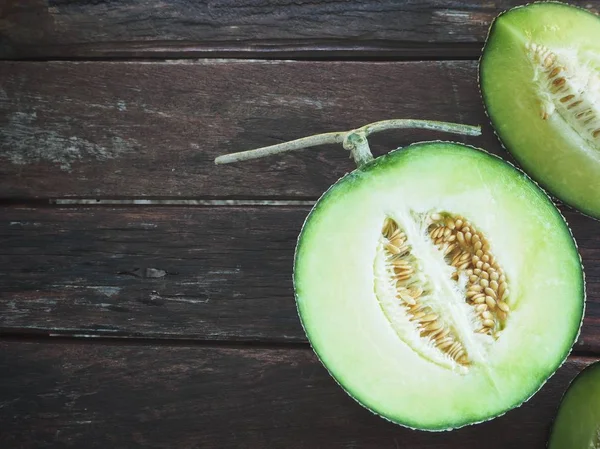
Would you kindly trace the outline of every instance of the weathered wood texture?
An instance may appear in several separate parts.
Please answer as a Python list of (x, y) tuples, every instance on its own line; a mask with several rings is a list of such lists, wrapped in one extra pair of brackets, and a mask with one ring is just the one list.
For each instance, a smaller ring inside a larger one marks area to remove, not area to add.
[(99, 344), (79, 344), (0, 342), (0, 370), (3, 374), (0, 386), (0, 446), (8, 448), (76, 448), (139, 447), (166, 448), (267, 448), (442, 448), (543, 448), (560, 398), (572, 378), (593, 359), (571, 358), (533, 399), (521, 407), (493, 421), (451, 432), (433, 433), (412, 431), (390, 423), (368, 412), (348, 397), (332, 379), (309, 349), (287, 350), (105, 345)]
[[(214, 167), (215, 156), (281, 142), (321, 132), (350, 129), (373, 121), (392, 118), (424, 118), (475, 124), (487, 123), (477, 86), (476, 62), (463, 61), (391, 63), (217, 61), (142, 63), (0, 62), (0, 197), (106, 197), (125, 196), (227, 198), (317, 197), (338, 178), (354, 167), (344, 149), (332, 146), (235, 165)], [(483, 137), (469, 138), (424, 131), (393, 131), (371, 137), (376, 155), (418, 140), (445, 139), (464, 141), (506, 155), (487, 127)]]
[[(0, 331), (5, 333), (34, 332), (57, 335), (100, 335), (233, 341), (306, 342), (296, 313), (292, 283), (292, 265), (296, 238), (309, 207), (106, 208), (97, 207), (84, 209), (34, 209), (12, 208), (0, 209), (0, 267)], [(600, 244), (596, 222), (569, 211), (567, 217), (578, 240), (586, 269), (588, 302), (584, 327), (575, 351), (600, 353)]]
[[(0, 58), (129, 57), (159, 57), (180, 55), (329, 57), (336, 56), (352, 57), (476, 56), (492, 19), (501, 11), (523, 2), (506, 0), (488, 2), (466, 1), (401, 1), (387, 0), (375, 2), (369, 0), (333, 1), (293, 1), (224, 0), (210, 1), (176, 0), (167, 2), (156, 0), (85, 1), (77, 0), (5, 0), (0, 7)], [(597, 12), (598, 6), (588, 1), (573, 0), (570, 2)]]
[(0, 213), (0, 292), (0, 321), (3, 331), (41, 332), (45, 334), (76, 334), (224, 340), (285, 341), (305, 341), (295, 308), (291, 276), (295, 239), (308, 210), (304, 208), (123, 208), (112, 209), (99, 207), (90, 209), (3, 209)]

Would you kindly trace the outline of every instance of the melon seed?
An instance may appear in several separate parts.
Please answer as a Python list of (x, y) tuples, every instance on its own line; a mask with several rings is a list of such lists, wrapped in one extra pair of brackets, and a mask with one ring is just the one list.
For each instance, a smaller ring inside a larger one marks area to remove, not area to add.
[(569, 66), (554, 52), (545, 46), (532, 43), (528, 43), (524, 46), (529, 51), (528, 55), (533, 64), (542, 74), (537, 85), (540, 99), (549, 99), (540, 102), (542, 108), (541, 115), (545, 120), (555, 113), (559, 114), (576, 133), (588, 140), (594, 140), (600, 138), (600, 112), (594, 98), (593, 92), (587, 92), (594, 83), (592, 79), (587, 79), (594, 76), (588, 71), (578, 69), (574, 66)]

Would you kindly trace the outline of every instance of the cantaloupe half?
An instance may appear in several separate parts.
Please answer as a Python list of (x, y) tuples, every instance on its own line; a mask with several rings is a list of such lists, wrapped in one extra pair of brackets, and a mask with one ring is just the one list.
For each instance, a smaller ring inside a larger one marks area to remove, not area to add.
[(502, 14), (493, 22), (480, 63), (480, 84), (483, 99), (493, 126), (502, 142), (527, 172), (560, 200), (593, 217), (600, 218), (600, 18), (585, 10), (561, 3), (543, 2), (516, 8)]
[(446, 430), (486, 420), (509, 411), (531, 397), (565, 360), (579, 332), (584, 306), (584, 281), (578, 252), (565, 221), (548, 197), (528, 177), (497, 157), (459, 144), (434, 142), (417, 144), (375, 159), (338, 181), (317, 203), (304, 225), (297, 246), (294, 279), (299, 314), (313, 349), (335, 379), (352, 397), (372, 411), (396, 423), (417, 429)]

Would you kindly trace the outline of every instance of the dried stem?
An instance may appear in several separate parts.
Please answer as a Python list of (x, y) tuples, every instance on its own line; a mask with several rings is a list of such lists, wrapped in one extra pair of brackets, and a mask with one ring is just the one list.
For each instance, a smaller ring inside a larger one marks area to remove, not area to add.
[(332, 132), (314, 135), (274, 145), (263, 147), (256, 149), (219, 156), (215, 160), (215, 164), (225, 164), (255, 159), (280, 153), (328, 144), (343, 143), (346, 132)]
[(215, 164), (225, 164), (255, 159), (275, 154), (307, 148), (326, 144), (343, 143), (344, 148), (349, 151), (359, 167), (373, 158), (366, 137), (371, 134), (382, 131), (392, 129), (418, 128), (472, 136), (477, 136), (481, 134), (480, 126), (475, 126), (434, 121), (406, 119), (391, 119), (372, 123), (353, 130), (342, 132), (334, 132), (315, 135), (283, 143), (251, 150), (220, 156), (215, 159)]

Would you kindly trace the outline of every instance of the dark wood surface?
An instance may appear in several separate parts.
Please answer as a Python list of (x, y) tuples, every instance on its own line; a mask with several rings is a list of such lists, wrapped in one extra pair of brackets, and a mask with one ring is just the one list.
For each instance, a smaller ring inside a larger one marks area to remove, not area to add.
[[(213, 158), (219, 155), (327, 131), (348, 129), (386, 118), (425, 118), (484, 125), (482, 137), (464, 138), (421, 131), (394, 131), (371, 138), (375, 155), (423, 139), (449, 139), (470, 143), (509, 159), (488, 126), (477, 88), (477, 58), (492, 16), (518, 2), (432, 1), (297, 1), (9, 0), (0, 3), (0, 389), (0, 448), (405, 448), (410, 449), (543, 448), (561, 395), (577, 372), (600, 357), (600, 237), (598, 222), (562, 208), (577, 240), (586, 269), (587, 307), (582, 333), (569, 360), (537, 395), (523, 406), (491, 422), (448, 433), (418, 433), (384, 421), (360, 407), (335, 384), (310, 350), (296, 313), (291, 276), (294, 247), (301, 226), (312, 204), (331, 183), (353, 168), (345, 150), (331, 146), (235, 166), (214, 167)], [(577, 5), (598, 11), (598, 3), (578, 1)]]
[[(474, 1), (416, 0), (404, 1), (384, 0), (380, 1), (362, 0), (339, 1), (321, 0), (283, 1), (235, 0), (200, 1), (190, 0), (94, 0), (6, 0), (0, 6), (1, 31), (0, 58), (69, 58), (209, 56), (230, 57), (304, 57), (321, 58), (344, 57), (416, 58), (431, 57), (477, 57), (491, 20), (500, 12), (521, 2), (507, 0), (482, 2)], [(573, 4), (595, 11), (600, 9), (595, 2), (572, 0)]]
[(307, 207), (291, 207), (109, 208), (0, 208), (0, 249), (0, 284), (5, 286), (0, 307), (0, 332), (11, 333), (32, 331), (55, 334), (119, 335), (152, 338), (190, 338), (202, 340), (297, 342), (306, 341), (296, 314), (292, 283), (292, 266), (295, 243), (299, 230), (308, 211)]
[[(218, 155), (267, 145), (320, 132), (351, 129), (376, 120), (391, 118), (423, 118), (479, 124), (487, 123), (477, 88), (475, 61), (399, 62), (385, 63), (341, 62), (227, 61), (206, 60), (190, 62), (106, 62), (0, 63), (5, 100), (0, 105), (0, 132), (6, 137), (0, 144), (0, 194), (6, 197), (62, 197), (67, 196), (104, 197), (269, 198), (316, 198), (333, 182), (353, 168), (346, 151), (339, 147), (328, 147), (239, 165), (215, 167), (212, 160)], [(373, 150), (379, 154), (418, 140), (444, 138), (468, 141), (461, 137), (430, 132), (398, 131), (373, 136)], [(487, 128), (485, 136), (467, 140), (495, 152), (501, 151), (494, 135)]]
[(175, 448), (399, 448), (509, 448), (520, 449), (543, 448), (560, 398), (572, 378), (594, 358), (571, 358), (531, 401), (506, 415), (490, 422), (449, 432), (433, 433), (412, 431), (385, 421), (359, 406), (338, 387), (308, 348), (284, 349), (204, 347), (188, 346), (116, 345), (112, 343), (37, 343), (8, 341), (0, 344), (0, 369), (2, 373), (0, 388), (0, 443), (2, 447), (37, 448), (44, 447), (71, 448)]

